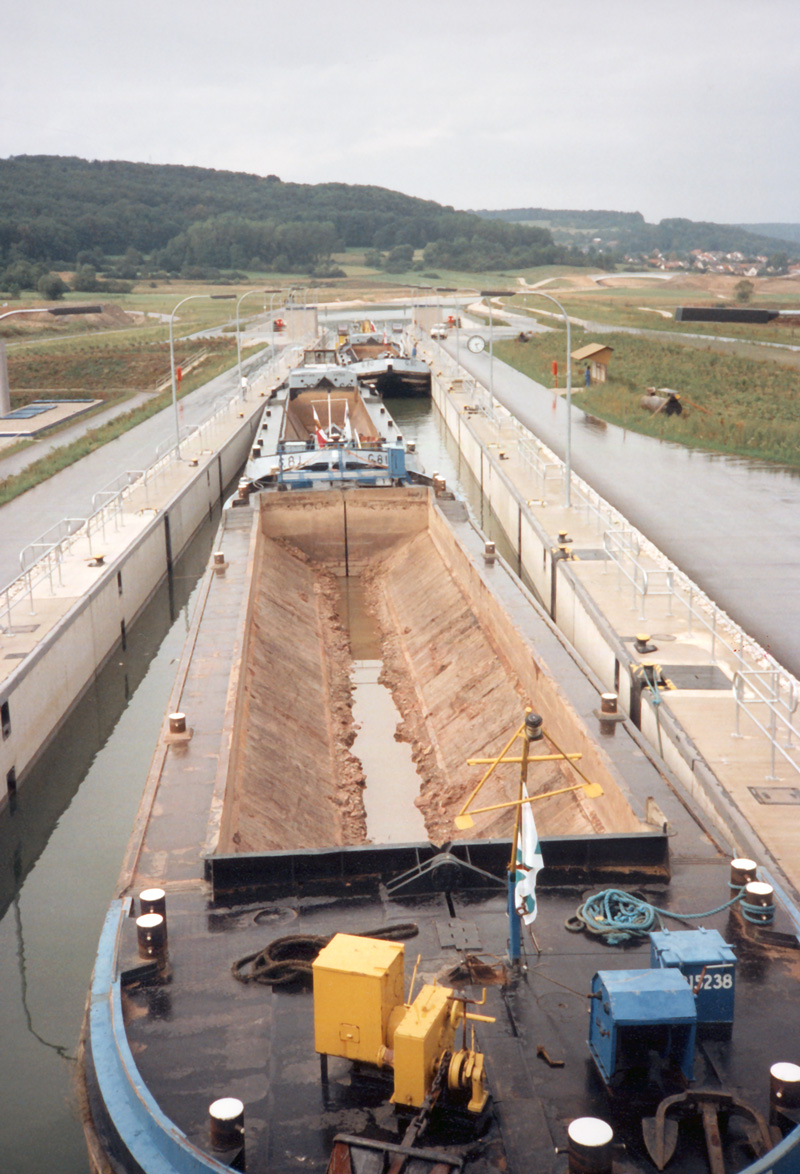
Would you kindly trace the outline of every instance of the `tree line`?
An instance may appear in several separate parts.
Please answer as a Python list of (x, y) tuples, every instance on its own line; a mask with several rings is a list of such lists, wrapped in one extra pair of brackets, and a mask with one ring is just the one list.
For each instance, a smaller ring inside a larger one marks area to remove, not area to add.
[(181, 274), (249, 270), (331, 275), (333, 254), (349, 247), (364, 248), (382, 268), (397, 270), (399, 259), (423, 250), (423, 265), (480, 270), (568, 261), (584, 263), (583, 256), (555, 243), (549, 230), (498, 221), (374, 186), (335, 183), (311, 185), (284, 183), (275, 174), (266, 177), (201, 168), (102, 161), (55, 156), (15, 156), (0, 162), (0, 283), (26, 288), (36, 268), (80, 268), (82, 285), (92, 280), (89, 270), (104, 271), (107, 279), (125, 281), (149, 273)]

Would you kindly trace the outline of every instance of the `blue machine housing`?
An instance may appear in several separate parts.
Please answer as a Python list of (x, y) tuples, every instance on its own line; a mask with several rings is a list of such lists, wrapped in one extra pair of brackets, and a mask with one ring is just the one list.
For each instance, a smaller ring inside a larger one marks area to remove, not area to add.
[(734, 1015), (736, 958), (732, 947), (726, 943), (718, 931), (701, 929), (671, 932), (667, 930), (650, 933), (651, 951), (651, 966), (655, 968), (677, 968), (689, 982), (695, 995), (698, 1025), (732, 1026)]
[(676, 967), (644, 970), (599, 971), (593, 976), (590, 1026), (588, 1045), (601, 1076), (607, 1085), (620, 1079), (629, 1070), (647, 1066), (652, 1052), (657, 1052), (663, 1061), (677, 1064), (686, 1080), (692, 1081), (697, 1015), (694, 996), (688, 982)]

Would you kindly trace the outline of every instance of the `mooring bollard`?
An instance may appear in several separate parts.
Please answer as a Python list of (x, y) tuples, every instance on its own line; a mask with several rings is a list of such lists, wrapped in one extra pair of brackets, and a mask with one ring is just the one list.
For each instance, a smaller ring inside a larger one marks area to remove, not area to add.
[(730, 888), (738, 890), (750, 883), (755, 882), (757, 878), (757, 866), (756, 862), (748, 858), (736, 858), (731, 861), (731, 867)]
[(169, 730), (170, 734), (184, 734), (186, 731), (186, 719), (185, 714), (176, 712), (169, 715)]
[(165, 920), (162, 915), (155, 913), (147, 913), (136, 918), (138, 951), (141, 958), (150, 959), (159, 959), (165, 955), (167, 941)]
[(774, 918), (774, 891), (771, 885), (764, 882), (755, 881), (746, 884), (742, 905), (742, 912), (747, 921), (757, 924), (771, 924)]
[(609, 1174), (612, 1169), (613, 1149), (613, 1131), (610, 1125), (601, 1119), (589, 1117), (574, 1119), (568, 1128), (568, 1166), (570, 1174)]
[(152, 914), (159, 914), (163, 919), (166, 930), (166, 897), (165, 890), (155, 887), (143, 890), (139, 893), (140, 909), (141, 915)]
[(233, 1097), (224, 1097), (213, 1102), (209, 1108), (209, 1136), (211, 1148), (218, 1150), (228, 1150), (240, 1147), (244, 1144), (244, 1106), (242, 1101)]

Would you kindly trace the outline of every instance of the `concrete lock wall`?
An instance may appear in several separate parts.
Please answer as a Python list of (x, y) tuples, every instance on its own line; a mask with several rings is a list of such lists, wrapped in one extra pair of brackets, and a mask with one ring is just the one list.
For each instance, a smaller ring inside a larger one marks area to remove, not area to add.
[(499, 456), (485, 449), (470, 420), (448, 394), (448, 385), (434, 373), (431, 396), (457, 442), (462, 457), (478, 483), (486, 501), (494, 513), (516, 556), (516, 571), (526, 574), (547, 612), (595, 674), (603, 689), (618, 692), (620, 707), (626, 712), (630, 711), (632, 685), (627, 652), (580, 582), (571, 575), (569, 563), (552, 557), (557, 551), (555, 536), (548, 535), (504, 473)]
[(159, 511), (118, 558), (98, 570), (98, 578), (9, 677), (0, 691), (0, 700), (7, 705), (11, 731), (0, 743), (0, 780), (13, 772), (18, 784), (24, 783), (24, 774), (45, 747), (152, 596), (169, 569), (217, 503), (245, 461), (257, 426), (259, 413), (248, 417), (220, 449), (200, 464), (191, 480)]

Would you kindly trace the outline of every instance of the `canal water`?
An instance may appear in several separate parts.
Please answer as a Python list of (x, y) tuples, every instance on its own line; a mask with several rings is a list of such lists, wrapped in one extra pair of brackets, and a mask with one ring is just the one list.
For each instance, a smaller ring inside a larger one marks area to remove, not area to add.
[(129, 634), (124, 651), (118, 648), (32, 772), (22, 782), (13, 804), (0, 812), (0, 1156), (0, 1170), (13, 1174), (87, 1174), (88, 1160), (74, 1091), (77, 1047), (92, 967), (103, 920), (115, 886), (188, 628), (194, 594), (208, 560), (219, 521), (219, 512), (202, 527)]
[(376, 620), (366, 606), (364, 587), (359, 576), (340, 577), (339, 585), (342, 601), (342, 620), (348, 633), (353, 664), (351, 675), (353, 686), (353, 717), (357, 733), (350, 751), (361, 761), (365, 779), (363, 794), (368, 839), (375, 843), (410, 843), (427, 840), (423, 816), (414, 801), (419, 797), (420, 779), (413, 761), (411, 744), (395, 737), (402, 721), (390, 688), (380, 680), (383, 666), (381, 632)]

